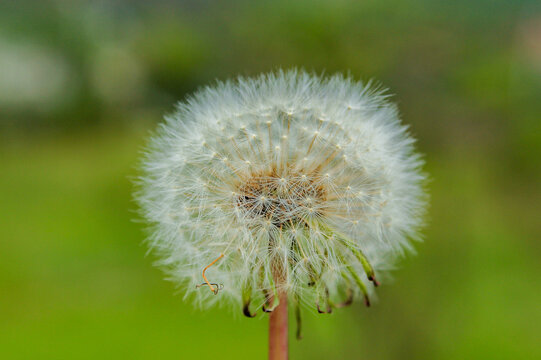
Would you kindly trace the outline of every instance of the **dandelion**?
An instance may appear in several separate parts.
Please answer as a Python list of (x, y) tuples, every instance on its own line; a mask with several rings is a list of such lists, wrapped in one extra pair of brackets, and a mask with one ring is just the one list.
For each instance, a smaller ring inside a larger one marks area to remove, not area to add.
[(218, 304), (232, 304), (247, 316), (253, 317), (258, 309), (270, 313), (270, 355), (279, 358), (280, 349), (287, 346), (287, 302), (293, 303), (299, 326), (301, 306), (326, 314), (361, 297), (368, 306), (378, 281), (404, 251), (412, 248), (411, 241), (418, 238), (426, 201), (423, 189), (424, 176), (420, 169), (423, 163), (413, 146), (414, 141), (400, 122), (396, 108), (382, 91), (340, 75), (326, 78), (295, 70), (263, 75), (254, 79), (240, 78), (202, 89), (184, 103), (160, 127), (147, 152), (138, 200), (151, 227), (149, 245), (160, 259), (158, 263), (191, 299), (202, 307)]

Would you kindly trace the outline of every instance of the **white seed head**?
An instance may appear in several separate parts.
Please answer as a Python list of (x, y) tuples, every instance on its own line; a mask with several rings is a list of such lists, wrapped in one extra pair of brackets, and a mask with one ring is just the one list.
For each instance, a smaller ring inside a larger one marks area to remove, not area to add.
[[(180, 103), (176, 113), (168, 117), (152, 140), (143, 163), (144, 174), (137, 197), (145, 217), (151, 224), (150, 246), (159, 258), (159, 264), (185, 292), (203, 306), (231, 301), (255, 309), (264, 305), (276, 291), (287, 291), (292, 298), (322, 310), (361, 295), (367, 300), (378, 277), (391, 267), (394, 259), (406, 249), (411, 249), (411, 239), (417, 239), (426, 203), (423, 185), (425, 177), (421, 171), (422, 161), (414, 151), (413, 140), (400, 122), (396, 108), (381, 92), (341, 75), (324, 78), (297, 71), (280, 72), (252, 79), (240, 78), (200, 90), (185, 103)], [(212, 263), (205, 274), (210, 281), (224, 286), (212, 285), (218, 296), (207, 288), (195, 288), (203, 282), (202, 271)]]

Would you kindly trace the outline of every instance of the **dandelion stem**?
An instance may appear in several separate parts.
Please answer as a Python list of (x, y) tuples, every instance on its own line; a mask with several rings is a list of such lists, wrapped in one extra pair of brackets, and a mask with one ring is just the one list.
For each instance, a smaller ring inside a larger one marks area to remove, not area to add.
[(270, 315), (269, 322), (269, 360), (288, 360), (288, 312), (287, 293), (284, 291), (280, 291), (278, 295), (279, 304)]
[[(274, 293), (272, 301), (273, 309), (269, 318), (269, 360), (288, 360), (288, 294), (285, 286), (287, 275), (287, 266), (282, 257), (275, 253), (271, 258), (272, 270), (274, 285), (273, 287)], [(269, 239), (269, 253), (273, 255), (273, 250), (277, 243), (275, 237), (271, 235)], [(280, 237), (282, 229), (280, 226)]]

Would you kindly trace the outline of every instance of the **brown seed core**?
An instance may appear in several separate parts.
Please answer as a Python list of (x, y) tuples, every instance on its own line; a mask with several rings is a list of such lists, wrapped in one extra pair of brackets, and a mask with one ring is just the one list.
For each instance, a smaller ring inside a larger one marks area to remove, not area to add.
[(246, 177), (238, 186), (236, 205), (242, 210), (243, 215), (249, 218), (269, 221), (277, 226), (300, 222), (309, 214), (321, 213), (326, 196), (325, 186), (318, 180), (322, 177), (313, 173), (305, 175), (301, 172), (290, 172), (286, 175), (280, 175), (273, 171), (266, 173), (253, 173)]

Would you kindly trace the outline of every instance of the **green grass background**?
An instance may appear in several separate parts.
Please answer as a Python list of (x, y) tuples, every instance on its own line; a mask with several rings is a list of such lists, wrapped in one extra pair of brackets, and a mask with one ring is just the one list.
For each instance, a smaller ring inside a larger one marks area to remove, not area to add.
[[(176, 5), (160, 1), (151, 7), (123, 2), (116, 6), (27, 1), (1, 10), (1, 38), (16, 44), (28, 42), (56, 51), (70, 64), (74, 83), (67, 101), (46, 111), (29, 102), (0, 108), (0, 359), (265, 359), (267, 317), (249, 319), (222, 309), (196, 310), (182, 301), (182, 291), (165, 281), (143, 244), (143, 225), (138, 223), (131, 179), (137, 175), (137, 162), (148, 135), (164, 113), (171, 111), (173, 102), (211, 80), (295, 65), (326, 72), (350, 70), (354, 77), (377, 78), (390, 88), (427, 161), (426, 171), (430, 174), (431, 207), (424, 242), (416, 245), (418, 254), (402, 259), (392, 281), (378, 289), (379, 301), (369, 309), (358, 303), (329, 315), (304, 314), (304, 340), (291, 340), (292, 359), (541, 359), (541, 224), (540, 220), (541, 64), (537, 39), (541, 40), (541, 15), (535, 2), (486, 1), (442, 3), (434, 1), (382, 2), (234, 2), (230, 5), (183, 3)], [(94, 54), (106, 43), (127, 49), (146, 73), (135, 97), (105, 97), (93, 78), (95, 72), (110, 65), (110, 84), (123, 84), (122, 64), (112, 60), (94, 68)]]

